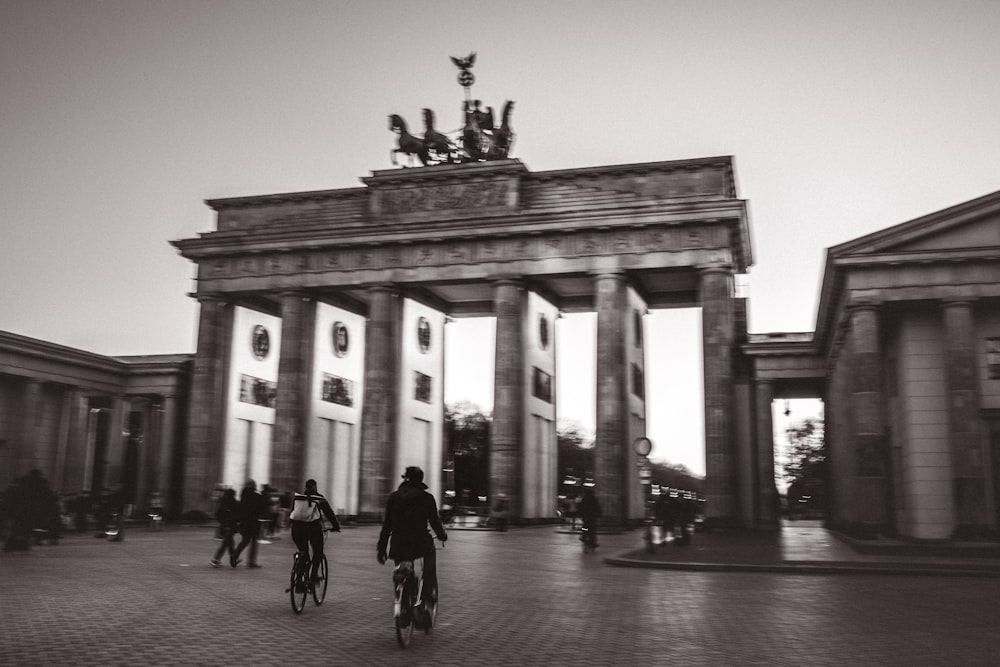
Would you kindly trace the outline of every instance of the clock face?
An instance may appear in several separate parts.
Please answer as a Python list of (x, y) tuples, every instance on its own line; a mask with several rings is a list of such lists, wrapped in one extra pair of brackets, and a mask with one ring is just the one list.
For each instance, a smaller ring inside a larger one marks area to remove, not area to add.
[(427, 354), (431, 347), (431, 329), (429, 321), (424, 317), (420, 316), (417, 322), (417, 341), (421, 353)]
[(261, 325), (257, 325), (252, 329), (251, 342), (251, 347), (254, 357), (258, 360), (262, 360), (267, 357), (270, 349), (270, 343), (269, 334), (266, 328)]
[(349, 349), (349, 334), (347, 326), (342, 321), (338, 321), (333, 324), (332, 331), (332, 340), (334, 353), (338, 357), (342, 357), (346, 355)]
[(547, 350), (550, 340), (550, 328), (548, 320), (545, 314), (543, 312), (539, 317), (539, 328), (538, 332), (539, 336), (539, 343), (542, 350)]

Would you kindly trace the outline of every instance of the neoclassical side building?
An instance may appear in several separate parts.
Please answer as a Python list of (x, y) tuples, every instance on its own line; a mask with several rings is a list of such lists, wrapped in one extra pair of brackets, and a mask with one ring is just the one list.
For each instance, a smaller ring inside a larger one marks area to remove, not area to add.
[(71, 496), (121, 485), (126, 501), (144, 507), (151, 493), (158, 492), (169, 501), (168, 509), (176, 516), (181, 510), (180, 497), (168, 492), (181, 484), (184, 467), (182, 443), (188, 402), (192, 359), (191, 354), (107, 357), (19, 335), (0, 331), (0, 488), (5, 488), (14, 478), (33, 469), (41, 470), (57, 493)]
[(597, 312), (595, 478), (606, 516), (625, 523), (642, 517), (643, 499), (633, 442), (646, 434), (646, 376), (643, 314), (654, 308), (699, 307), (703, 318), (707, 514), (712, 523), (772, 528), (778, 521), (771, 411), (774, 400), (813, 396), (825, 401), (831, 524), (852, 533), (942, 539), (995, 535), (1000, 514), (1000, 306), (1000, 192), (974, 200), (828, 249), (815, 332), (748, 334), (745, 301), (734, 294), (734, 277), (753, 266), (746, 202), (738, 196), (732, 158), (722, 157), (532, 173), (518, 159), (373, 172), (358, 188), (211, 200), (216, 229), (173, 243), (197, 267), (198, 337), (195, 355), (112, 359), (11, 335), (0, 336), (0, 453), (5, 479), (37, 466), (67, 494), (122, 478), (142, 492), (159, 488), (170, 496), (172, 512), (208, 510), (216, 484), (236, 486), (249, 477), (287, 491), (313, 475), (342, 514), (374, 519), (405, 465), (422, 465), (436, 494), (443, 490), (444, 347), (449, 320), (469, 316), (496, 317), (495, 399), (490, 448), (491, 493), (507, 493), (518, 519), (534, 522), (555, 516), (556, 319), (565, 312)]

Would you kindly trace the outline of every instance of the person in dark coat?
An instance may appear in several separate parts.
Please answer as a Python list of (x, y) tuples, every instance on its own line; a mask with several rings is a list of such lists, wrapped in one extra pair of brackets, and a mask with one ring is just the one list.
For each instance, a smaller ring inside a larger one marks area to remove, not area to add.
[(219, 567), (224, 553), (229, 551), (231, 563), (234, 559), (235, 543), (234, 537), (239, 525), (240, 505), (236, 497), (235, 489), (225, 489), (219, 503), (215, 516), (219, 524), (219, 532), (222, 536), (222, 541), (210, 563), (214, 567)]
[(601, 514), (601, 508), (594, 492), (593, 487), (586, 486), (583, 490), (579, 504), (579, 512), (582, 523), (582, 527), (585, 532), (581, 539), (589, 539), (593, 547), (598, 546), (596, 535), (597, 519)]
[(230, 557), (230, 563), (233, 568), (240, 562), (240, 555), (249, 545), (248, 567), (253, 568), (261, 567), (257, 562), (257, 541), (260, 531), (260, 521), (266, 510), (265, 499), (257, 492), (255, 480), (249, 479), (245, 485), (241, 493), (239, 506), (241, 542)]
[(377, 545), (377, 560), (383, 565), (389, 557), (397, 564), (405, 560), (424, 559), (423, 577), (424, 581), (421, 597), (422, 603), (435, 604), (437, 593), (436, 554), (432, 538), (428, 531), (428, 526), (442, 543), (447, 540), (447, 534), (440, 519), (435, 499), (423, 482), (424, 473), (418, 466), (407, 467), (401, 485), (389, 496)]

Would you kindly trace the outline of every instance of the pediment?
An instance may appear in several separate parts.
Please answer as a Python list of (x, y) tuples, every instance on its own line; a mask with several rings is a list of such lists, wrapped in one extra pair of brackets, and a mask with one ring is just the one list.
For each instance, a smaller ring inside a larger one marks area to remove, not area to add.
[(1000, 213), (959, 226), (937, 230), (924, 236), (887, 246), (884, 250), (895, 251), (918, 251), (951, 250), (1000, 246)]
[(989, 248), (1000, 248), (1000, 191), (992, 194), (894, 226), (831, 248), (831, 256), (877, 255), (901, 253), (927, 253)]

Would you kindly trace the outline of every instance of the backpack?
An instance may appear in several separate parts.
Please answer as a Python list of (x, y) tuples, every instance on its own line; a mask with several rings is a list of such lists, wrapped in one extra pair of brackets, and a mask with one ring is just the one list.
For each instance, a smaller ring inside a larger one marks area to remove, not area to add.
[(319, 505), (323, 498), (319, 496), (309, 496), (296, 494), (293, 503), (293, 508), (289, 516), (290, 520), (294, 521), (309, 522), (320, 519), (320, 514)]

